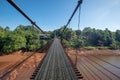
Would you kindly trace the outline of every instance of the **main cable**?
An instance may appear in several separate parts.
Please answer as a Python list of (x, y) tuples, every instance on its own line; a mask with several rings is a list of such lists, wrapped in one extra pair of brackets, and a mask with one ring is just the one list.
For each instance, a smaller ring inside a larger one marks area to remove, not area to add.
[(78, 15), (78, 30), (80, 30), (80, 20), (81, 10), (81, 6), (80, 4)]
[(33, 25), (44, 34), (47, 34), (33, 21), (31, 21), (33, 20), (29, 18), (22, 10), (23, 9), (19, 9), (21, 8), (17, 6), (15, 2), (12, 1), (14, 0), (6, 0), (16, 9), (26, 18), (30, 21), (32, 25)]
[(82, 0), (79, 0), (77, 5), (75, 9), (67, 23), (63, 29), (63, 33), (64, 33), (68, 25), (71, 21), (77, 10), (82, 3)]

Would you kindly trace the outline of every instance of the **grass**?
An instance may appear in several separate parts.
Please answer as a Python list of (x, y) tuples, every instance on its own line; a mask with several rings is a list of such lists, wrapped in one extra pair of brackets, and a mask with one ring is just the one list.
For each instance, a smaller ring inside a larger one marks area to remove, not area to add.
[(109, 49), (109, 47), (103, 46), (88, 46), (84, 47), (84, 49), (89, 50), (99, 49), (100, 50), (105, 50)]
[(88, 50), (92, 50), (97, 48), (92, 46), (91, 46), (88, 46), (84, 47), (84, 49)]

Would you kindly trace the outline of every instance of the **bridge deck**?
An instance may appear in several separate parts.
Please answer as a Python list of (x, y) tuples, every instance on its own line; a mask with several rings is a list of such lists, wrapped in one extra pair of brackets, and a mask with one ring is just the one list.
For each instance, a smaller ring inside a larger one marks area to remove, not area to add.
[(45, 58), (41, 66), (41, 67), (38, 72), (35, 78), (35, 80), (78, 80), (70, 63), (67, 56), (66, 55), (58, 39), (56, 38), (55, 37), (54, 41), (49, 50), (46, 57)]

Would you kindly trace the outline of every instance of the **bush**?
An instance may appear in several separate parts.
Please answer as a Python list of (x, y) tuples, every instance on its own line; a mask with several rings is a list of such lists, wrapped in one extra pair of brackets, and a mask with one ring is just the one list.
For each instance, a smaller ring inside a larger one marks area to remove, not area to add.
[(109, 49), (109, 47), (101, 46), (103, 47), (99, 46), (101, 47), (96, 47), (100, 50), (105, 50)]
[(84, 47), (84, 49), (88, 50), (92, 50), (97, 48), (90, 46), (86, 46), (88, 47)]
[(69, 42), (67, 40), (63, 39), (62, 42), (64, 48), (66, 48), (70, 47)]
[(110, 49), (120, 49), (120, 42), (116, 41), (115, 41), (110, 45)]

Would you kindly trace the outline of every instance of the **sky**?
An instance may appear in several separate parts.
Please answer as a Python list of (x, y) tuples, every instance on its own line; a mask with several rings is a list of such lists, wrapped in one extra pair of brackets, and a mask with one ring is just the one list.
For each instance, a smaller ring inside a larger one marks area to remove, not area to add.
[[(57, 29), (61, 27), (62, 26), (66, 25), (67, 22), (74, 10), (77, 4), (78, 0), (14, 0), (15, 3), (29, 16), (32, 20), (36, 22), (36, 23), (42, 30), (47, 31)], [(114, 31), (118, 29), (120, 30), (120, 0), (83, 0), (83, 2), (81, 6), (80, 24), (80, 28), (81, 30), (85, 28), (86, 27), (90, 27), (103, 30), (106, 28), (107, 28), (112, 31)], [(14, 30), (17, 26), (22, 25), (31, 25), (31, 23), (23, 16), (13, 7), (6, 1), (8, 0), (0, 0), (0, 26), (4, 27), (9, 26), (11, 30)], [(77, 11), (70, 24), (71, 25), (67, 26), (75, 30), (78, 29), (78, 11)]]

